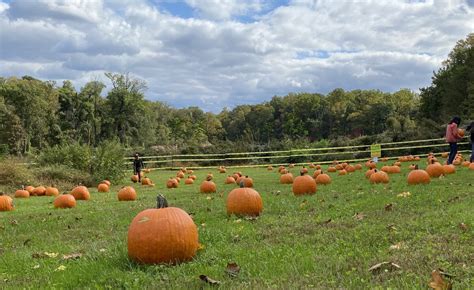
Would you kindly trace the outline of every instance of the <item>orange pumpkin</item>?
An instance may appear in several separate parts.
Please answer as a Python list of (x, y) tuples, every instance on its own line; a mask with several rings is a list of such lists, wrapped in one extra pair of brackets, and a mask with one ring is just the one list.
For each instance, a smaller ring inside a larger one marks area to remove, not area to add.
[(344, 169), (340, 170), (339, 169), (338, 175), (343, 176), (341, 175), (346, 175), (349, 173)]
[(454, 165), (452, 164), (448, 165), (443, 165), (442, 168), (443, 166), (443, 171), (445, 175), (448, 174), (452, 174), (456, 172), (456, 169)]
[(14, 206), (13, 201), (11, 197), (2, 193), (0, 193), (0, 211), (10, 211), (14, 210)]
[(471, 170), (474, 170), (474, 162), (472, 162), (470, 163), (468, 168)]
[(224, 168), (220, 168), (219, 171), (219, 173), (226, 173), (226, 169)]
[(216, 187), (215, 183), (211, 181), (206, 180), (202, 182), (200, 186), (200, 192), (203, 193), (212, 193), (216, 192)]
[(76, 186), (71, 192), (71, 193), (77, 201), (78, 200), (89, 200), (90, 198), (90, 194), (86, 186)]
[(446, 152), (442, 152), (444, 153), (441, 153), (441, 157), (443, 158), (447, 158), (449, 155), (450, 154)]
[(134, 188), (130, 186), (126, 186), (122, 188), (121, 188), (117, 196), (119, 201), (132, 201), (136, 200), (137, 196), (137, 194)]
[(53, 187), (47, 187), (45, 190), (45, 195), (48, 196), (55, 196), (59, 195), (59, 190), (57, 188)]
[(225, 180), (225, 184), (235, 184), (236, 182), (236, 181), (230, 174)]
[(105, 183), (106, 185), (110, 187), (111, 186), (111, 182), (108, 180), (104, 180), (99, 183)]
[(462, 161), (462, 166), (466, 167), (470, 167), (469, 166), (471, 163), (468, 161), (464, 161), (463, 163)]
[(138, 180), (138, 175), (133, 175), (131, 176), (131, 180), (133, 183), (137, 183), (139, 179)]
[(26, 190), (17, 190), (15, 193), (14, 197), (17, 198), (28, 198), (30, 197), (30, 193)]
[(197, 228), (192, 219), (186, 212), (181, 209), (173, 207), (165, 207), (167, 208), (149, 209), (140, 212), (133, 220), (128, 231), (128, 255), (130, 259), (136, 262), (147, 264), (158, 264), (162, 263), (169, 264), (175, 264), (191, 260), (195, 255), (199, 246)]
[(371, 175), (370, 175), (369, 179), (371, 183), (376, 183), (374, 184), (383, 183), (387, 183), (389, 182), (389, 178), (388, 174), (382, 171), (376, 171), (376, 172)]
[(29, 195), (33, 195), (33, 193), (34, 187), (32, 186), (26, 186), (25, 189), (27, 191), (31, 194)]
[(304, 176), (299, 176), (294, 179), (293, 184), (292, 190), (295, 196), (307, 194), (311, 195), (315, 193), (316, 193), (317, 188), (315, 180), (311, 177), (307, 175), (302, 175)]
[(300, 171), (300, 173), (307, 174), (308, 173), (308, 169), (305, 167), (303, 167)]
[(316, 184), (320, 185), (318, 184), (326, 185), (331, 183), (331, 177), (328, 175), (324, 173), (322, 173), (318, 175), (315, 180)]
[(248, 177), (247, 175), (244, 179), (243, 177), (243, 180), (240, 181), (243, 182), (243, 186), (245, 187), (252, 188), (253, 186), (253, 179)]
[(345, 168), (345, 171), (346, 169), (347, 173), (350, 173), (355, 172), (356, 168), (355, 167), (351, 165), (347, 165)]
[(69, 194), (62, 194), (64, 195), (57, 196), (54, 201), (53, 204), (55, 208), (72, 208), (76, 206), (76, 200), (73, 195)]
[(408, 175), (407, 180), (408, 184), (412, 185), (419, 184), (426, 184), (430, 183), (431, 180), (429, 174), (424, 170), (420, 170), (416, 165), (416, 169), (412, 170)]
[(370, 178), (371, 175), (376, 172), (376, 169), (368, 169), (365, 174), (366, 179), (367, 178)]
[(362, 165), (360, 164), (355, 164), (354, 166), (356, 170), (361, 170), (362, 169)]
[(313, 178), (318, 178), (316, 177), (322, 173), (322, 170), (315, 170), (313, 174)]
[(167, 188), (177, 188), (179, 183), (178, 182), (175, 178), (170, 178), (168, 179), (166, 184)]
[(259, 216), (263, 209), (263, 203), (259, 193), (252, 188), (245, 187), (243, 188), (237, 188), (232, 190), (227, 197), (226, 204), (227, 210), (227, 214), (230, 215), (234, 214), (238, 216)]
[(329, 166), (327, 170), (329, 172), (337, 172), (337, 169), (334, 167), (333, 166)]
[(458, 134), (462, 139), (465, 135), (465, 130), (460, 128), (458, 130)]
[(34, 189), (32, 195), (37, 196), (44, 196), (46, 192), (46, 188), (43, 186), (39, 186), (35, 188)]
[(196, 180), (197, 178), (197, 176), (195, 175), (190, 175), (189, 178), (193, 178), (191, 179)]
[(176, 177), (180, 178), (180, 179), (185, 177), (185, 174), (181, 171), (179, 171), (176, 176)]
[(442, 165), (439, 163), (432, 161), (433, 163), (428, 165), (426, 168), (427, 173), (431, 176), (429, 177), (435, 177), (435, 178), (439, 177), (444, 174), (444, 170)]
[(97, 190), (99, 191), (97, 192), (109, 192), (109, 186), (105, 183), (100, 183), (98, 186)]
[(268, 166), (267, 169), (268, 171), (272, 171), (273, 169), (273, 167), (272, 166)]
[(290, 173), (285, 173), (287, 174), (282, 174), (280, 177), (280, 183), (283, 184), (292, 184), (293, 182), (293, 175)]
[(144, 185), (148, 186), (152, 186), (154, 185), (151, 179), (147, 177), (146, 177), (142, 179), (141, 184)]
[(281, 175), (289, 173), (290, 172), (286, 169), (283, 169), (280, 171), (279, 172)]

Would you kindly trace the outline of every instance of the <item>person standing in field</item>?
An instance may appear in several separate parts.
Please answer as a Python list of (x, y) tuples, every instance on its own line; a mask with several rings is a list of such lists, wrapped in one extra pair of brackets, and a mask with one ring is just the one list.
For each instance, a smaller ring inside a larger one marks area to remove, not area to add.
[(141, 182), (141, 171), (144, 166), (143, 160), (139, 158), (139, 154), (137, 152), (133, 161), (134, 176), (135, 175), (139, 176), (138, 177), (138, 182)]
[(459, 135), (458, 131), (458, 127), (461, 123), (461, 119), (459, 117), (455, 117), (448, 123), (446, 131), (446, 142), (448, 142), (450, 146), (450, 151), (447, 162), (448, 165), (453, 163), (454, 160), (458, 151), (458, 149), (457, 142), (461, 140), (463, 138)]
[(471, 150), (471, 154), (470, 161), (471, 163), (474, 162), (474, 120), (466, 129), (470, 134)]

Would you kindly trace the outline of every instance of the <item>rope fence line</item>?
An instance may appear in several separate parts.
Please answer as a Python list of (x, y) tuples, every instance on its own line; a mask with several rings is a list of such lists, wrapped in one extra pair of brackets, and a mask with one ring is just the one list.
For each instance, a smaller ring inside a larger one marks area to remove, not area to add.
[[(164, 165), (161, 167), (149, 167), (149, 169), (158, 170), (185, 167), (196, 169), (201, 169), (215, 168), (217, 165), (201, 166), (194, 164), (189, 164), (187, 167), (184, 163), (211, 162), (219, 162), (229, 168), (252, 167), (259, 167), (287, 165), (288, 161), (284, 163), (274, 162), (279, 159), (308, 157), (308, 159), (313, 159), (316, 157), (337, 155), (341, 161), (352, 162), (364, 161), (370, 158), (371, 149), (371, 145), (356, 145), (354, 146), (344, 146), (336, 147), (295, 149), (276, 151), (231, 153), (213, 154), (188, 154), (152, 156), (142, 157), (147, 163), (155, 166)], [(384, 143), (380, 143), (382, 151), (391, 151), (430, 148), (447, 147), (444, 137), (435, 139), (416, 140)], [(249, 160), (269, 160), (264, 164), (239, 164), (233, 165), (225, 163), (236, 161), (247, 161)], [(432, 142), (438, 142), (443, 140), (443, 144), (430, 144), (394, 147), (392, 145), (421, 143)], [(331, 160), (320, 160), (313, 162), (319, 164), (328, 164), (334, 162)], [(341, 155), (354, 155), (352, 159), (348, 156), (348, 159), (340, 158)], [(297, 165), (306, 165), (311, 162), (293, 162)], [(220, 158), (188, 158), (190, 157), (222, 157)], [(469, 142), (459, 142), (460, 146), (469, 144)], [(363, 150), (339, 151), (349, 149), (359, 149), (364, 148)], [(396, 156), (387, 158), (391, 159), (397, 159), (402, 156)], [(470, 152), (470, 150), (461, 150), (460, 153)], [(367, 157), (356, 158), (361, 155), (367, 155)], [(163, 158), (163, 160), (151, 160), (149, 159)], [(131, 165), (130, 160), (124, 164)], [(307, 152), (304, 154), (291, 154), (291, 153), (302, 153)], [(277, 154), (290, 153), (282, 156)], [(386, 149), (381, 146), (391, 146)], [(331, 151), (321, 153), (319, 151)], [(260, 156), (264, 154), (270, 154), (266, 156)], [(253, 154), (255, 156), (244, 156)], [(171, 165), (165, 165), (167, 163), (171, 163)], [(132, 158), (123, 158), (129, 160)], [(238, 157), (230, 157), (232, 156), (240, 156)]]

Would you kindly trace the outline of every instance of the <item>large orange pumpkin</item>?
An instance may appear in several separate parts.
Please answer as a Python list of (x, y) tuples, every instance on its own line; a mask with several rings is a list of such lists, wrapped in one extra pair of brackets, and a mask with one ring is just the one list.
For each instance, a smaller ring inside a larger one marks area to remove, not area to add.
[(105, 183), (100, 183), (98, 186), (98, 192), (109, 192), (109, 186)]
[(43, 186), (39, 186), (35, 188), (34, 189), (32, 193), (32, 195), (37, 196), (44, 196), (46, 192), (46, 188)]
[(408, 184), (412, 185), (419, 184), (426, 184), (430, 183), (431, 180), (429, 175), (425, 170), (421, 170), (416, 167), (416, 169), (412, 170), (408, 175), (407, 180)]
[(302, 195), (307, 194), (311, 195), (315, 193), (317, 188), (315, 180), (310, 176), (306, 175), (302, 175), (304, 176), (299, 176), (294, 179), (293, 184), (292, 190), (295, 196), (296, 195)]
[(197, 228), (192, 219), (186, 212), (181, 209), (173, 207), (149, 209), (140, 212), (133, 220), (128, 231), (128, 255), (131, 260), (141, 263), (148, 264), (158, 264), (162, 263), (169, 264), (176, 264), (182, 262), (191, 260), (195, 255), (199, 246)]
[(200, 186), (200, 192), (203, 193), (212, 193), (216, 192), (216, 187), (215, 183), (211, 181), (205, 180), (205, 182), (204, 180)]
[(14, 206), (13, 201), (11, 197), (2, 193), (0, 193), (0, 211), (10, 211), (14, 210)]
[(73, 195), (69, 194), (62, 194), (64, 195), (57, 196), (54, 201), (53, 204), (55, 208), (72, 208), (76, 206), (76, 200)]
[(45, 190), (45, 195), (48, 196), (55, 196), (59, 195), (59, 190), (57, 188), (53, 187), (47, 187)]
[(316, 184), (320, 185), (318, 184), (326, 185), (331, 183), (331, 177), (328, 175), (324, 173), (320, 173), (315, 179)]
[(15, 193), (14, 197), (17, 198), (28, 198), (30, 197), (30, 193), (26, 190), (17, 190)]
[(77, 201), (78, 200), (89, 200), (90, 198), (90, 194), (86, 186), (76, 186), (71, 192), (71, 193)]
[(280, 175), (280, 183), (283, 184), (292, 184), (293, 182), (293, 175), (291, 173), (288, 173)]
[(433, 163), (428, 165), (426, 168), (427, 173), (431, 176), (429, 177), (439, 177), (444, 174), (443, 166), (441, 164), (434, 161), (432, 161)]
[(234, 214), (240, 216), (259, 216), (262, 211), (263, 207), (263, 202), (258, 192), (251, 188), (246, 187), (242, 188), (237, 188), (232, 190), (227, 197), (226, 204), (227, 210), (227, 214), (230, 215)]
[(121, 188), (117, 196), (119, 201), (132, 201), (136, 200), (137, 196), (137, 194), (134, 188), (130, 186), (126, 186), (122, 188)]

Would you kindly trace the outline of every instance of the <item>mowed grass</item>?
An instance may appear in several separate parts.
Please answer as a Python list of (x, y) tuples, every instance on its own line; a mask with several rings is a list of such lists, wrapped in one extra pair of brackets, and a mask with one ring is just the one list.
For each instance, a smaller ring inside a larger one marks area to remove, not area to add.
[[(50, 197), (34, 197), (27, 199), (15, 199), (16, 211), (0, 213), (0, 288), (168, 288), (181, 289), (211, 287), (200, 280), (199, 275), (203, 274), (220, 281), (220, 288), (356, 288), (427, 288), (432, 270), (439, 268), (455, 276), (452, 281), (456, 289), (474, 288), (474, 172), (464, 167), (457, 167), (457, 174), (434, 180), (429, 185), (407, 186), (408, 163), (403, 163), (401, 174), (391, 174), (389, 185), (371, 185), (364, 176), (365, 169), (346, 176), (331, 175), (333, 182), (327, 186), (319, 186), (316, 195), (299, 197), (292, 196), (291, 185), (280, 185), (278, 171), (268, 171), (264, 168), (242, 168), (238, 170), (251, 177), (264, 202), (264, 213), (255, 221), (226, 216), (225, 197), (236, 185), (224, 185), (225, 174), (219, 174), (217, 170), (195, 170), (198, 178), (194, 185), (184, 185), (183, 180), (178, 189), (166, 189), (164, 182), (177, 171), (155, 171), (147, 175), (156, 183), (156, 188), (133, 185), (139, 194), (136, 202), (118, 202), (115, 194), (122, 185), (132, 185), (128, 180), (113, 186), (110, 193), (99, 193), (91, 187), (91, 201), (79, 201), (76, 208), (68, 210), (54, 209)], [(142, 210), (155, 206), (157, 193), (165, 194), (171, 206), (179, 207), (192, 214), (199, 231), (199, 239), (203, 247), (193, 261), (175, 266), (144, 266), (130, 262), (127, 256), (127, 231), (132, 218)], [(208, 173), (212, 172), (219, 191), (214, 194), (199, 194), (199, 185)], [(393, 262), (401, 266), (400, 270), (390, 270), (373, 273), (368, 270), (373, 265), (385, 261)], [(229, 277), (224, 270), (229, 262), (236, 262), (242, 269), (237, 277)], [(82, 252), (82, 257), (75, 260), (63, 260), (62, 255)], [(57, 257), (33, 258), (34, 253), (58, 253)], [(411, 192), (409, 197), (396, 197), (403, 192)], [(389, 249), (397, 243), (402, 243), (400, 249)], [(384, 206), (391, 203), (393, 209), (388, 212)], [(468, 230), (461, 229), (459, 223), (467, 224)], [(290, 170), (297, 177), (300, 168)], [(361, 212), (358, 219), (353, 216)]]

